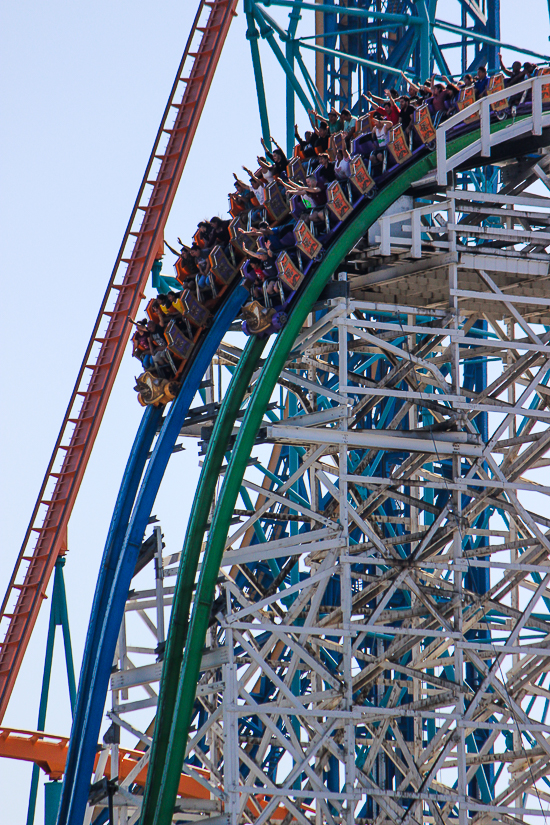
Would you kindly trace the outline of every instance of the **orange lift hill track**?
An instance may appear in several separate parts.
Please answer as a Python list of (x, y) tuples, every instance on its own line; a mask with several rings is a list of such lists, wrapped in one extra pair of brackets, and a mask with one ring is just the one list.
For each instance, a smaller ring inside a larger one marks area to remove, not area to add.
[(152, 265), (162, 249), (164, 228), (173, 202), (238, 0), (201, 0), (117, 258), (93, 330), (14, 570), (0, 609), (0, 631), (4, 634), (0, 646), (0, 722), (4, 715), (57, 558), (67, 551), (67, 527), (112, 388), (132, 329), (126, 319), (137, 312)]

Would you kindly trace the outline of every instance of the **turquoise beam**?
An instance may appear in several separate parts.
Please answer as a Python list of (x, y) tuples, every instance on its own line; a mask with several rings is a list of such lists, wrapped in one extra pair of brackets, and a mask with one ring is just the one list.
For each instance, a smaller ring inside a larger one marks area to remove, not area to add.
[(353, 34), (370, 34), (376, 31), (387, 31), (392, 29), (399, 28), (400, 24), (393, 24), (380, 25), (374, 26), (366, 25), (359, 28), (342, 30), (341, 32), (337, 31), (324, 32), (322, 33), (296, 38), (296, 42), (302, 42), (312, 40), (318, 40), (327, 37), (333, 37), (342, 34), (348, 35)]
[(267, 22), (259, 8), (254, 6), (254, 15), (260, 27), (260, 33), (263, 38), (267, 40), (274, 54), (289, 80), (306, 111), (314, 108), (297, 79), (292, 68), (283, 54), (279, 46), (275, 41), (273, 29)]
[(365, 58), (362, 58), (329, 48), (306, 43), (301, 43), (302, 48), (311, 49), (309, 50), (315, 51), (355, 63), (396, 75), (401, 76), (401, 69), (398, 69), (386, 64), (382, 64)]
[[(295, 140), (294, 136), (295, 114), (295, 91), (288, 75), (286, 77), (286, 152), (288, 158), (292, 156)], [(289, 15), (288, 40), (285, 45), (285, 55), (294, 75), (294, 64), (296, 47), (294, 41), (295, 36), (298, 24), (301, 18), (300, 10), (302, 2), (298, 2), (292, 9)]]
[(316, 109), (321, 114), (326, 114), (326, 108), (323, 100), (306, 67), (298, 47), (295, 53), (295, 57), (303, 77), (310, 92), (316, 103)]
[(418, 0), (417, 7), (421, 21), (420, 36), (420, 72), (422, 80), (429, 78), (432, 70), (432, 45), (431, 36), (432, 28), (428, 10), (425, 4), (425, 0)]
[[(288, 158), (292, 157), (295, 140), (294, 132), (295, 118), (295, 91), (288, 75), (286, 75), (286, 154)], [(292, 41), (285, 44), (285, 56), (293, 72), (294, 72), (295, 45)]]
[[(305, 2), (300, 4), (302, 9), (329, 14), (344, 14), (349, 17), (361, 17), (379, 20), (389, 23), (396, 23), (402, 25), (421, 25), (420, 18), (407, 15), (387, 13), (355, 8), (317, 3), (309, 3)], [(263, 5), (267, 7), (272, 6), (289, 7), (293, 7), (298, 4), (293, 0), (263, 0)]]
[(432, 51), (436, 64), (437, 63), (440, 73), (450, 78), (452, 75), (439, 45), (432, 31), (430, 38), (431, 39)]
[(542, 54), (526, 49), (520, 48), (515, 45), (509, 44), (486, 35), (481, 34), (469, 29), (465, 29), (436, 19), (433, 24), (433, 27), (457, 34), (466, 36), (474, 40), (503, 48), (508, 48), (518, 53), (540, 58), (546, 61), (550, 60), (550, 56)]
[(268, 114), (263, 76), (258, 43), (259, 33), (256, 27), (252, 0), (245, 0), (245, 11), (247, 22), (246, 38), (249, 39), (258, 102), (258, 106), (263, 140), (268, 148), (271, 149), (271, 139)]
[[(36, 731), (44, 731), (45, 727), (54, 650), (56, 628), (61, 625), (63, 636), (71, 713), (73, 715), (76, 699), (76, 684), (69, 625), (63, 570), (65, 558), (60, 556), (56, 562), (54, 576), (49, 623), (46, 646), (45, 661), (37, 725)], [(32, 772), (31, 785), (26, 825), (34, 825), (40, 770), (38, 765), (34, 763)]]

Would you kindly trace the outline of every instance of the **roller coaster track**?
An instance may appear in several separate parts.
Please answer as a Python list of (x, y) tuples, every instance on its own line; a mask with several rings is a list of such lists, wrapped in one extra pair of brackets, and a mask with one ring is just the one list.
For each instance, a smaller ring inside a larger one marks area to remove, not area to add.
[(136, 313), (153, 263), (162, 248), (164, 228), (176, 193), (234, 11), (238, 0), (201, 0), (115, 264), (67, 409), (0, 611), (0, 621), (5, 632), (0, 647), (0, 722), (5, 712), (57, 558), (67, 551), (66, 538), (67, 526), (93, 446), (130, 335), (130, 327), (126, 319)]
[[(233, 429), (237, 408), (228, 397), (245, 392), (235, 374), (211, 439), (192, 509), (193, 515), (188, 527), (176, 588), (162, 676), (157, 719), (140, 825), (168, 825), (172, 820), (179, 778), (186, 752), (200, 668), (200, 661), (210, 617), (215, 588), (230, 524), (248, 460), (269, 401), (294, 342), (325, 285), (349, 252), (388, 207), (409, 189), (412, 183), (429, 174), (436, 164), (434, 156), (426, 156), (408, 166), (371, 201), (363, 203), (326, 251), (326, 255), (310, 277), (294, 306), (287, 324), (278, 335), (255, 385), (227, 467), (209, 531), (201, 569), (191, 608), (193, 585), (213, 497), (214, 482), (209, 473), (218, 474), (227, 444), (227, 435)], [(447, 160), (458, 154), (463, 158), (472, 156), (468, 149), (479, 141), (479, 130), (460, 136), (447, 144)], [(500, 132), (504, 124), (495, 124), (494, 131)], [(230, 417), (227, 422), (220, 421), (223, 413)]]
[[(357, 203), (352, 218), (338, 230), (320, 263), (311, 267), (287, 324), (277, 338), (265, 363), (258, 369), (265, 342), (252, 337), (243, 352), (218, 415), (196, 493), (180, 565), (163, 668), (156, 727), (142, 813), (141, 825), (166, 825), (171, 821), (189, 730), (203, 646), (225, 540), (247, 460), (275, 384), (304, 321), (328, 280), (356, 243), (395, 200), (436, 167), (435, 154), (424, 155), (401, 170), (374, 199)], [(243, 300), (243, 289), (237, 288), (220, 311), (187, 372), (181, 392), (167, 413), (133, 508), (139, 479), (161, 416), (157, 409), (146, 410), (130, 457), (112, 521), (94, 601), (67, 764), (59, 825), (80, 825), (84, 814), (103, 706), (121, 618), (138, 551), (149, 515), (176, 440), (205, 370)], [(256, 382), (232, 453), (209, 533), (205, 555), (195, 595), (193, 591), (198, 562), (216, 484), (230, 435), (256, 369)], [(479, 129), (473, 129), (447, 142), (447, 158), (466, 152), (479, 138)], [(505, 124), (494, 124), (494, 131), (500, 131)]]
[[(185, 754), (203, 646), (226, 536), (250, 451), (281, 370), (304, 321), (333, 273), (374, 222), (415, 182), (430, 174), (436, 165), (436, 155), (422, 153), (404, 167), (398, 169), (375, 199), (360, 198), (350, 219), (336, 230), (321, 262), (309, 266), (307, 278), (296, 299), (288, 322), (276, 339), (264, 365), (259, 362), (266, 342), (251, 337), (242, 355), (218, 415), (197, 490), (180, 565), (163, 668), (156, 726), (141, 821), (142, 825), (167, 825), (171, 820)], [(149, 462), (148, 456), (163, 413), (154, 407), (146, 409), (129, 459), (113, 515), (96, 590), (84, 656), (78, 698), (68, 754), (58, 825), (80, 825), (84, 816), (103, 707), (124, 606), (148, 518), (173, 449), (204, 374), (221, 341), (248, 293), (237, 285), (216, 314), (213, 325), (199, 343), (184, 376), (183, 387), (166, 414)], [(209, 533), (203, 563), (194, 597), (193, 592), (199, 558), (215, 488), (232, 430), (250, 384), (256, 379), (229, 463)], [(447, 164), (456, 155), (468, 161), (469, 148), (478, 146), (480, 130), (473, 127), (446, 142)], [(507, 124), (492, 124), (491, 132), (501, 132)], [(138, 493), (139, 480), (146, 470)]]
[(130, 586), (143, 536), (157, 492), (177, 438), (199, 386), (226, 330), (234, 319), (248, 294), (244, 287), (237, 285), (217, 313), (212, 325), (185, 374), (183, 386), (165, 418), (146, 470), (140, 490), (134, 505), (138, 485), (162, 415), (162, 408), (149, 407), (145, 410), (126, 469), (111, 524), (96, 589), (86, 643), (68, 755), (59, 822), (76, 823), (82, 820), (88, 796), (89, 784), (105, 698), (125, 603)]

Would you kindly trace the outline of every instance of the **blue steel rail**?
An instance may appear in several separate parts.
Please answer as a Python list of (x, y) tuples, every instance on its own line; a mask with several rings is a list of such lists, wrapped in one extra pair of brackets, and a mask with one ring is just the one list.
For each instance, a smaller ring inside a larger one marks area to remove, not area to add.
[(212, 327), (208, 330), (187, 371), (182, 388), (170, 407), (161, 429), (136, 499), (136, 493), (164, 408), (148, 407), (145, 411), (126, 467), (107, 538), (94, 599), (85, 648), (65, 773), (58, 825), (81, 825), (87, 802), (105, 699), (123, 613), (137, 558), (152, 507), (179, 433), (205, 373), (225, 333), (248, 296), (247, 290), (239, 284), (231, 293), (215, 315)]

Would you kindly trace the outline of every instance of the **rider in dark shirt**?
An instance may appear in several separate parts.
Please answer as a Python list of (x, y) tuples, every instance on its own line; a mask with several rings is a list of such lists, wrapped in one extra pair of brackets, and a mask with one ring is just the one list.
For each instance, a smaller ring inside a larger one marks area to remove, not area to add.
[(487, 74), (487, 69), (482, 66), (478, 67), (476, 79), (474, 81), (474, 85), (476, 92), (476, 99), (479, 99), (481, 97), (486, 96), (489, 83), (489, 78)]
[(320, 166), (315, 171), (317, 178), (327, 185), (336, 179), (334, 164), (327, 153), (320, 153), (319, 158)]

